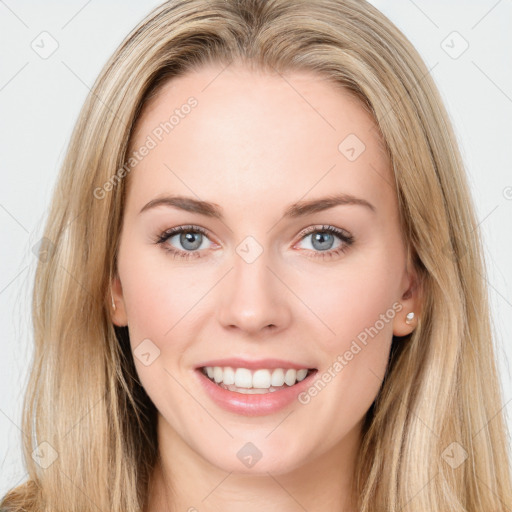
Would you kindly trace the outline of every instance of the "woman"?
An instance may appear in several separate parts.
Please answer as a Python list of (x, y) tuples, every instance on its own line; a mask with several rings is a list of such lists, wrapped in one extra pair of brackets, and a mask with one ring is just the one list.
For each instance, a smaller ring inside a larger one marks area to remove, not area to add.
[(1, 506), (9, 510), (266, 510), (399, 511), (454, 510), (470, 512), (511, 509), (512, 495), (504, 418), (492, 342), (477, 222), (454, 135), (436, 89), (421, 59), (403, 35), (378, 11), (363, 1), (168, 1), (148, 16), (128, 37), (106, 65), (82, 111), (59, 178), (45, 234), (52, 256), (37, 269), (33, 306), (36, 352), (24, 411), (25, 457), (30, 479), (5, 497)]

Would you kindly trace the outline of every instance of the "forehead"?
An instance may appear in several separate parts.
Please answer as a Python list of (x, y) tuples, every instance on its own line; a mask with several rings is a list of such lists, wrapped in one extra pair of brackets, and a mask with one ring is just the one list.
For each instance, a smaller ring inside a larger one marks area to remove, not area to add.
[(390, 200), (393, 194), (391, 171), (382, 139), (371, 116), (353, 95), (324, 77), (311, 72), (297, 71), (284, 74), (273, 74), (238, 66), (211, 66), (203, 67), (168, 81), (146, 105), (136, 126), (129, 153), (145, 146), (152, 146), (129, 175), (130, 187), (140, 201), (165, 192), (185, 193), (213, 200), (218, 196), (241, 206), (264, 196), (270, 199), (285, 193), (292, 200), (300, 200), (305, 194), (316, 195), (338, 189), (355, 194), (364, 192), (367, 197), (385, 192), (384, 187), (389, 188)]

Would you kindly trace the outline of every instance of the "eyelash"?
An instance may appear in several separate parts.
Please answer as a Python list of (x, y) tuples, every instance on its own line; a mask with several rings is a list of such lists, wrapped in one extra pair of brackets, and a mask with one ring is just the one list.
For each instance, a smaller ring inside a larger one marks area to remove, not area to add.
[[(313, 226), (304, 230), (301, 234), (301, 240), (310, 234), (315, 233), (322, 233), (326, 232), (336, 236), (344, 243), (337, 248), (326, 251), (314, 251), (316, 255), (308, 257), (315, 258), (330, 259), (343, 253), (345, 253), (354, 242), (354, 237), (347, 232), (329, 225), (324, 225), (320, 227)], [(160, 244), (166, 252), (170, 253), (174, 258), (188, 260), (188, 259), (200, 257), (200, 251), (181, 251), (164, 244), (168, 239), (177, 234), (186, 233), (201, 233), (208, 238), (208, 233), (205, 229), (198, 226), (188, 225), (169, 229), (161, 233), (154, 241), (156, 244)]]

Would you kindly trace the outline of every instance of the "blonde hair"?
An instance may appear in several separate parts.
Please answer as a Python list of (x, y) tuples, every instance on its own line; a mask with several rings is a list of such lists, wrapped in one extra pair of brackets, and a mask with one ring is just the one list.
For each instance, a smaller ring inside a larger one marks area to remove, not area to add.
[[(388, 369), (379, 394), (367, 414), (355, 480), (360, 511), (403, 512), (434, 510), (457, 512), (501, 511), (512, 508), (512, 495), (506, 426), (492, 335), (480, 235), (456, 139), (437, 90), (421, 58), (403, 34), (378, 10), (361, 0), (173, 0), (158, 7), (130, 33), (104, 67), (82, 109), (59, 176), (44, 235), (54, 245), (51, 259), (38, 262), (32, 306), (35, 340), (35, 351), (23, 412), (24, 459), (30, 479), (7, 494), (0, 505), (9, 510), (66, 512), (97, 509), (118, 512), (137, 512), (146, 507), (150, 477), (158, 454), (155, 408), (138, 381), (126, 329), (114, 327), (110, 317), (110, 277), (114, 274), (126, 189), (126, 160), (133, 128), (147, 100), (168, 80), (209, 62), (226, 66), (235, 61), (269, 72), (312, 71), (354, 93), (373, 116), (385, 143), (394, 170), (402, 230), (423, 286), (423, 306), (419, 323), (411, 335), (393, 341)], [(58, 458), (45, 469), (36, 463), (31, 454), (39, 444)], [(454, 454), (468, 456), (459, 466), (450, 463)]]

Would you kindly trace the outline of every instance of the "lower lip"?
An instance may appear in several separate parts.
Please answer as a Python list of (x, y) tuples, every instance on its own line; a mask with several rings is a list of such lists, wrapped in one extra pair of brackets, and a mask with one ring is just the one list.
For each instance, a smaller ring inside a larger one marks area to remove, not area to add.
[(310, 386), (313, 378), (317, 371), (312, 372), (303, 380), (290, 387), (287, 387), (276, 391), (263, 394), (245, 394), (227, 390), (219, 386), (208, 378), (201, 369), (197, 369), (196, 372), (202, 385), (207, 393), (214, 402), (222, 408), (230, 412), (246, 416), (256, 416), (272, 414), (281, 410), (290, 405), (297, 397), (302, 392)]

